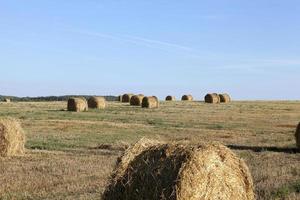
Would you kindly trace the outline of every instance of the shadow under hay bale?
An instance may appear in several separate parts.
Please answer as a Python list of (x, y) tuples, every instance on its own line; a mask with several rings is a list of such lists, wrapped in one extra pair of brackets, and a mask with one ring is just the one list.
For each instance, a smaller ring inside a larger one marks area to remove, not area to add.
[(191, 95), (183, 95), (181, 99), (183, 101), (193, 101), (193, 96)]
[(129, 103), (131, 98), (134, 94), (124, 94), (123, 96), (122, 94), (121, 101), (124, 103)]
[(133, 153), (128, 152), (120, 160), (103, 195), (103, 200), (112, 200), (116, 199), (121, 200), (129, 199), (133, 200), (148, 199), (186, 200), (195, 199), (201, 199), (208, 200), (219, 199), (224, 200), (233, 199), (254, 200), (254, 191), (252, 178), (248, 168), (242, 159), (237, 158), (235, 154), (223, 145), (217, 144), (209, 144), (192, 147), (175, 144), (152, 143), (142, 146), (139, 143), (133, 146)]
[(204, 99), (205, 101), (205, 103), (210, 103), (215, 104), (216, 103), (220, 103), (220, 99), (219, 95), (215, 93), (210, 93), (212, 94), (207, 94)]
[(25, 134), (19, 123), (19, 122), (14, 119), (10, 118), (6, 118), (8, 119), (0, 119), (0, 156), (13, 156), (20, 155), (24, 154), (25, 150)]
[(141, 106), (142, 105), (142, 101), (144, 97), (144, 95), (140, 94), (139, 95), (135, 95), (131, 97), (130, 101), (130, 105), (135, 106)]
[(142, 108), (158, 108), (159, 106), (159, 102), (157, 97), (155, 96), (150, 96), (148, 97), (144, 97), (142, 101)]
[(168, 101), (175, 101), (176, 100), (175, 96), (174, 96), (168, 95), (170, 96), (167, 96), (165, 100)]
[(78, 112), (87, 111), (88, 109), (88, 107), (86, 99), (82, 98), (70, 98), (68, 101), (67, 106), (67, 110), (70, 111)]
[(223, 94), (219, 94), (220, 103), (227, 103), (231, 102), (231, 99), (229, 95), (225, 93)]
[(106, 101), (104, 97), (90, 97), (88, 100), (88, 108), (97, 109), (104, 109), (106, 106)]
[(299, 149), (300, 149), (300, 123), (299, 123), (296, 130), (295, 136), (296, 140), (296, 144)]

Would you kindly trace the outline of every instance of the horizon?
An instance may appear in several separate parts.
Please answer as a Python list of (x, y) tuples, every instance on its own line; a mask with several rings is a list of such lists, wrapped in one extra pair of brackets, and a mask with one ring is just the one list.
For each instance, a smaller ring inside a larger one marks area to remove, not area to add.
[(202, 100), (205, 94), (214, 92), (230, 94), (234, 100), (300, 100), (300, 94), (295, 92), (293, 86), (300, 86), (300, 54), (300, 2), (294, 0), (269, 2), (256, 0), (249, 2), (230, 0), (225, 2), (215, 1), (201, 1), (191, 0), (184, 2), (123, 0), (113, 1), (67, 1), (49, 0), (42, 1), (35, 0), (21, 1), (13, 0), (0, 2), (0, 35), (1, 95), (22, 97), (31, 96), (59, 96), (81, 94), (96, 95), (119, 95), (129, 92), (137, 94), (155, 95), (162, 99), (169, 95), (174, 95), (178, 99), (184, 94), (191, 94), (198, 100)]

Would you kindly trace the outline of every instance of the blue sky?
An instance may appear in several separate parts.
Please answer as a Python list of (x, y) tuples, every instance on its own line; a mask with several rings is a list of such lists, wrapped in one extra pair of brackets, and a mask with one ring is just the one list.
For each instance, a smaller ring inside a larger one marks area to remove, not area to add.
[(163, 97), (168, 94), (179, 96), (190, 93), (200, 100), (207, 92), (228, 92), (236, 99), (300, 99), (300, 95), (297, 91), (300, 85), (300, 1), (296, 0), (201, 0), (175, 1), (171, 0), (89, 0), (0, 0), (0, 58), (1, 80), (0, 94), (26, 96), (77, 94), (117, 95), (126, 92), (141, 93)]

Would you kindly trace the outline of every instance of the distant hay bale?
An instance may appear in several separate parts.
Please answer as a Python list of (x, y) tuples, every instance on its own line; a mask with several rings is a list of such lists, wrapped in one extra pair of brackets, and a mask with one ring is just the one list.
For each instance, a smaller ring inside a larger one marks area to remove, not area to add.
[(224, 93), (225, 94), (219, 94), (220, 103), (229, 103), (231, 100), (230, 96), (228, 94)]
[(150, 143), (152, 144), (142, 146), (139, 144), (133, 147), (133, 153), (127, 152), (117, 165), (106, 189), (102, 196), (103, 200), (123, 200), (130, 199), (134, 200), (145, 199), (189, 200), (194, 200), (198, 199), (205, 200), (216, 200), (214, 199), (227, 200), (231, 199), (238, 200), (255, 200), (253, 181), (249, 170), (244, 161), (238, 158), (233, 152), (223, 145), (217, 144), (209, 144), (193, 147), (176, 144)]
[(296, 144), (299, 149), (300, 149), (300, 122), (297, 127), (295, 135), (296, 139)]
[(144, 95), (140, 94), (138, 95), (133, 95), (130, 100), (130, 105), (135, 106), (141, 106), (142, 105), (142, 101), (144, 97)]
[(165, 100), (168, 101), (175, 101), (176, 99), (176, 97), (174, 96), (169, 96), (171, 95), (167, 96)]
[(206, 103), (214, 103), (212, 104), (216, 103), (219, 103), (220, 102), (220, 98), (218, 94), (214, 93), (210, 93), (212, 94), (207, 94), (204, 99)]
[(25, 136), (24, 132), (19, 123), (19, 122), (14, 119), (10, 118), (6, 118), (8, 119), (0, 119), (0, 156), (13, 156), (20, 155), (24, 154), (25, 150)]
[(121, 98), (122, 102), (127, 103), (129, 103), (131, 98), (134, 94), (126, 94), (122, 95), (122, 100)]
[(155, 96), (150, 96), (148, 97), (144, 97), (142, 101), (142, 107), (145, 108), (158, 108), (159, 106), (159, 102), (157, 97)]
[(120, 101), (121, 103), (122, 99), (122, 95), (118, 95), (120, 96), (117, 96), (117, 101)]
[(88, 107), (87, 102), (85, 98), (71, 98), (68, 100), (67, 109), (69, 111), (73, 111), (77, 112), (86, 111), (88, 110)]
[(11, 99), (7, 98), (6, 99), (5, 97), (4, 102), (9, 103), (11, 102)]
[(184, 101), (193, 101), (193, 96), (191, 95), (183, 95), (181, 100)]
[(104, 97), (90, 97), (88, 100), (88, 107), (94, 109), (104, 109), (106, 106), (106, 101)]

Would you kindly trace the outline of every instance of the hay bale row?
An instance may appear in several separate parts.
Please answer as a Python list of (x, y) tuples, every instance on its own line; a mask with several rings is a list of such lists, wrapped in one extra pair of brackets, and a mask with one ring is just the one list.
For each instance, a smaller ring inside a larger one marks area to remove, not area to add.
[(134, 200), (145, 199), (154, 199), (185, 200), (198, 199), (209, 200), (218, 199), (222, 200), (235, 199), (252, 200), (255, 198), (252, 178), (248, 168), (243, 160), (239, 159), (233, 152), (226, 147), (220, 144), (206, 144), (193, 147), (176, 144), (168, 144), (152, 142), (146, 144), (143, 142), (139, 142), (128, 150), (125, 153), (119, 160), (110, 181), (103, 194), (102, 198), (105, 200), (121, 200), (130, 199)]
[(85, 98), (70, 98), (68, 101), (67, 106), (67, 110), (70, 111), (78, 112), (87, 111), (88, 109), (88, 104)]
[(204, 101), (207, 103), (213, 103), (211, 104), (222, 103), (229, 103), (231, 100), (230, 96), (227, 94), (226, 93), (222, 94), (212, 93), (207, 94), (204, 98)]
[(167, 101), (175, 101), (176, 99), (176, 97), (174, 96), (169, 95), (164, 99)]
[(191, 95), (183, 95), (181, 99), (183, 101), (193, 101), (193, 96)]
[(144, 97), (144, 95), (140, 94), (138, 95), (133, 95), (130, 99), (130, 105), (135, 106), (141, 106), (142, 105), (142, 101)]
[(104, 109), (106, 106), (106, 101), (104, 97), (92, 97), (88, 99), (88, 108), (95, 109)]
[(159, 106), (159, 101), (157, 97), (155, 96), (147, 96), (149, 97), (144, 97), (142, 101), (142, 108), (158, 108)]
[(6, 118), (8, 119), (0, 119), (0, 156), (6, 157), (7, 156), (13, 156), (20, 155), (24, 154), (25, 150), (25, 135), (23, 130), (21, 127), (20, 123), (14, 119), (10, 118)]

